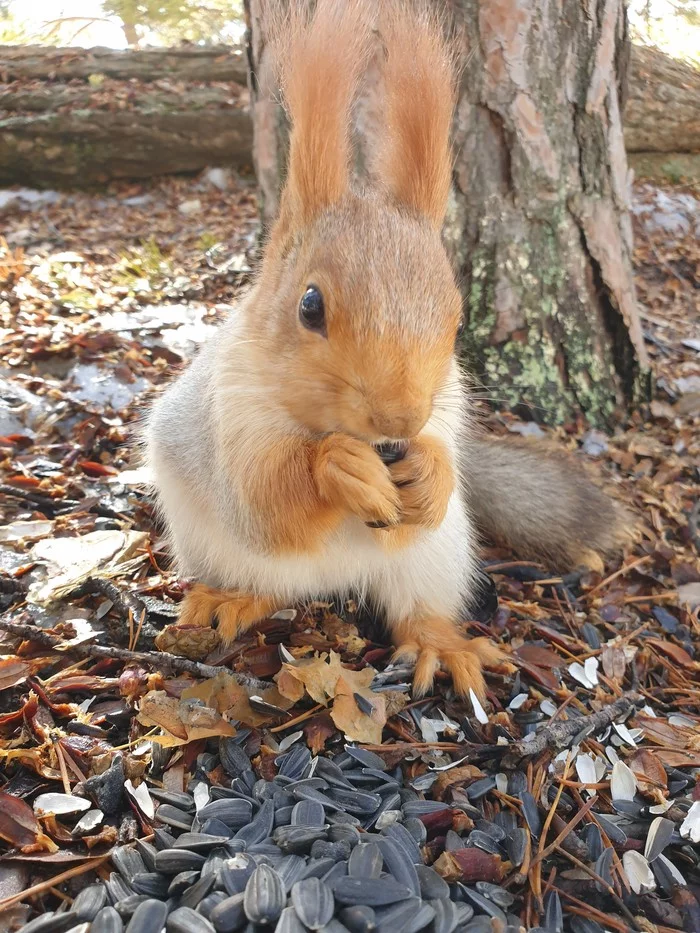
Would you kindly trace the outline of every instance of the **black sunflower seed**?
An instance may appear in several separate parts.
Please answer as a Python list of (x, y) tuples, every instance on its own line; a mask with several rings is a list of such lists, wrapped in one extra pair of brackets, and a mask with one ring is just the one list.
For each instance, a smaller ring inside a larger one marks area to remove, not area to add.
[(175, 841), (175, 837), (165, 829), (161, 828), (154, 828), (154, 838), (155, 848), (158, 850), (173, 848)]
[(53, 912), (49, 912), (41, 915), (22, 927), (22, 933), (29, 930), (29, 933), (63, 933), (75, 925), (76, 919), (75, 914), (67, 912), (63, 914), (57, 914)]
[[(608, 886), (612, 886), (612, 880), (611, 869), (613, 858), (613, 851), (612, 847), (606, 847), (603, 851), (595, 863), (595, 872), (605, 881)], [(606, 889), (599, 882), (596, 882), (596, 888), (603, 893)]]
[(155, 867), (157, 872), (168, 875), (175, 875), (187, 871), (200, 871), (206, 860), (205, 856), (199, 853), (184, 849), (173, 848), (157, 852), (155, 862)]
[(248, 824), (243, 826), (236, 834), (234, 838), (243, 842), (250, 846), (261, 842), (269, 836), (273, 829), (275, 806), (272, 799), (266, 799), (262, 804), (254, 818)]
[(244, 892), (220, 900), (211, 910), (208, 918), (218, 933), (233, 933), (246, 925), (246, 915), (244, 909)]
[(306, 933), (306, 929), (299, 918), (294, 908), (290, 906), (285, 908), (282, 912), (275, 928), (275, 933)]
[(180, 905), (184, 907), (188, 907), (193, 909), (197, 908), (200, 903), (211, 891), (217, 879), (213, 873), (209, 875), (202, 877), (197, 881), (183, 893), (180, 900)]
[(176, 829), (187, 831), (191, 830), (194, 815), (169, 804), (161, 804), (156, 811), (156, 819), (161, 822)]
[(394, 823), (382, 831), (381, 835), (391, 839), (401, 846), (406, 852), (413, 864), (423, 864), (423, 856), (415, 840), (411, 834), (401, 823)]
[(202, 898), (197, 908), (197, 912), (206, 918), (211, 921), (211, 915), (214, 909), (227, 898), (225, 893), (217, 890), (214, 890)]
[(136, 839), (136, 847), (143, 860), (146, 871), (155, 871), (155, 856), (158, 851), (155, 846), (141, 839)]
[(411, 896), (411, 891), (406, 887), (390, 879), (374, 879), (345, 877), (334, 884), (334, 893), (336, 901), (344, 905), (364, 905), (374, 907), (395, 903)]
[(179, 897), (192, 887), (198, 880), (200, 875), (199, 871), (189, 870), (176, 874), (172, 879), (168, 888), (168, 898), (174, 898)]
[(316, 828), (300, 826), (284, 826), (274, 830), (272, 837), (274, 841), (285, 854), (299, 854), (308, 853), (316, 840), (325, 838), (325, 830), (321, 828)]
[(490, 776), (478, 780), (469, 785), (466, 789), (467, 798), (471, 801), (476, 801), (482, 798), (496, 787), (496, 780), (494, 776)]
[(297, 802), (292, 809), (291, 818), (291, 825), (317, 828), (321, 828), (325, 826), (325, 811), (322, 803), (317, 800), (311, 799), (302, 799)]
[(75, 898), (71, 907), (71, 913), (77, 916), (80, 920), (89, 922), (93, 921), (96, 915), (107, 905), (108, 897), (107, 890), (105, 886), (101, 884), (92, 884), (80, 891)]
[(374, 911), (371, 907), (363, 905), (355, 905), (342, 908), (339, 914), (339, 918), (346, 927), (352, 933), (372, 933), (376, 928), (376, 916)]
[(141, 873), (146, 871), (146, 867), (140, 854), (134, 849), (129, 846), (119, 846), (112, 850), (111, 859), (113, 864), (127, 883), (129, 883), (134, 874)]
[(423, 865), (419, 865), (414, 868), (418, 877), (420, 888), (420, 895), (425, 900), (438, 900), (450, 897), (449, 884), (431, 867)]
[[(429, 902), (434, 910), (433, 929), (433, 933), (453, 933), (460, 921), (460, 915), (458, 909), (458, 905), (448, 898), (443, 898)], [(469, 907), (471, 914), (467, 918), (466, 923), (473, 915), (473, 909)]]
[(274, 760), (280, 774), (296, 779), (300, 778), (311, 761), (311, 753), (306, 745), (293, 745), (289, 751)]
[(495, 903), (475, 889), (464, 885), (463, 890), (468, 900), (475, 909), (487, 915), (492, 918), (499, 920), (504, 926), (508, 924), (505, 912)]
[(91, 933), (122, 933), (123, 929), (123, 922), (121, 917), (114, 907), (108, 906), (102, 909), (93, 920), (90, 929)]
[(514, 895), (503, 887), (488, 882), (480, 881), (476, 881), (475, 886), (476, 890), (504, 909), (506, 909), (514, 903), (515, 899)]
[(202, 832), (184, 832), (177, 838), (173, 844), (172, 849), (186, 849), (192, 852), (201, 853), (208, 853), (211, 849), (225, 845), (230, 837), (228, 835), (214, 835)]
[(308, 878), (294, 884), (291, 890), (291, 901), (299, 918), (305, 926), (312, 930), (318, 930), (329, 922), (333, 916), (335, 904), (332, 889), (318, 878)]
[(467, 847), (477, 847), (489, 853), (498, 855), (501, 850), (499, 845), (492, 837), (481, 831), (474, 829), (467, 838), (466, 843)]
[(186, 793), (169, 791), (158, 788), (149, 788), (149, 792), (151, 796), (163, 804), (167, 804), (180, 810), (185, 812), (194, 813), (195, 809), (194, 797)]
[(150, 898), (157, 899), (164, 899), (167, 895), (170, 879), (167, 877), (157, 872), (145, 872), (134, 875), (131, 881), (131, 885), (136, 893), (146, 895)]
[(153, 933), (157, 930), (159, 931), (164, 927), (168, 911), (167, 905), (161, 901), (149, 898), (138, 906), (132, 915), (126, 929), (126, 933)]
[(383, 864), (383, 859), (381, 851), (379, 847), (376, 843), (360, 843), (353, 848), (348, 861), (348, 875), (352, 877), (378, 878), (380, 876)]
[(420, 899), (412, 898), (407, 901), (386, 908), (382, 908), (377, 912), (378, 928), (379, 933), (394, 933), (399, 930), (403, 933), (417, 933), (431, 923), (435, 916), (434, 908), (429, 904), (421, 903)]
[(376, 844), (382, 855), (385, 871), (389, 873), (399, 884), (405, 886), (413, 896), (420, 896), (420, 884), (416, 868), (405, 848), (393, 838), (379, 836), (376, 840)]
[(138, 894), (132, 894), (127, 897), (115, 903), (115, 908), (122, 918), (127, 918), (131, 917), (138, 906), (150, 898), (146, 895)]
[(185, 906), (174, 910), (167, 916), (166, 929), (167, 933), (214, 933), (215, 928), (211, 922), (195, 911)]
[(251, 768), (251, 763), (249, 757), (241, 746), (232, 737), (221, 737), (219, 741), (219, 757), (224, 771), (232, 778), (238, 777), (242, 773)]
[(533, 837), (538, 838), (541, 830), (541, 819), (536, 801), (531, 793), (527, 791), (523, 791), (520, 796), (523, 814)]
[(268, 865), (260, 864), (250, 877), (245, 890), (243, 903), (246, 916), (252, 923), (267, 924), (275, 922), (279, 917), (286, 903), (286, 894), (284, 884), (278, 874)]
[(199, 816), (202, 821), (212, 818), (218, 819), (231, 828), (240, 829), (251, 821), (253, 808), (249, 800), (229, 798), (211, 801), (200, 810)]
[(386, 771), (386, 765), (383, 759), (378, 755), (364, 748), (348, 745), (346, 745), (346, 753), (352, 758), (361, 763), (364, 767), (376, 769), (382, 771)]

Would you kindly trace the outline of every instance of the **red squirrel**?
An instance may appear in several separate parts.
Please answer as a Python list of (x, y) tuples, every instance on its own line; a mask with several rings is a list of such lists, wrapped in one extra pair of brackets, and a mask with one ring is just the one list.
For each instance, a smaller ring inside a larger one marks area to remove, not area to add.
[[(543, 558), (562, 569), (595, 564), (621, 541), (624, 524), (617, 506), (567, 457), (532, 445), (477, 437), (467, 385), (455, 352), (462, 319), (461, 297), (440, 235), (451, 181), (450, 129), (456, 92), (454, 58), (436, 15), (409, 3), (319, 0), (312, 15), (295, 0), (276, 46), (282, 90), (291, 121), (288, 175), (254, 287), (191, 364), (154, 404), (147, 424), (147, 451), (170, 544), (181, 573), (199, 581), (184, 597), (181, 623), (208, 625), (216, 615), (221, 638), (231, 641), (256, 622), (295, 602), (351, 592), (383, 611), (399, 659), (415, 662), (414, 691), (418, 696), (429, 690), (438, 667), (450, 673), (458, 694), (484, 696), (483, 666), (498, 662), (501, 653), (487, 638), (466, 638), (458, 624), (477, 589), (478, 545), (481, 534), (526, 556)], [(376, 36), (382, 42), (383, 135), (370, 178), (361, 184), (353, 175), (351, 113)], [(387, 442), (400, 442), (403, 458), (386, 464), (380, 455)]]

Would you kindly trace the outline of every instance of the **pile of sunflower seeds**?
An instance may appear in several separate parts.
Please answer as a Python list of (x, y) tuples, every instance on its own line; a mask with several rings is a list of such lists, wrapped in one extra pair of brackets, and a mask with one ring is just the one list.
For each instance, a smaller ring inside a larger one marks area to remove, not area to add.
[[(447, 882), (424, 858), (436, 833), (445, 838), (440, 847), (448, 854), (475, 850), (508, 859), (514, 868), (520, 867), (542, 830), (542, 815), (521, 771), (486, 777), (468, 785), (466, 798), (459, 804), (423, 799), (420, 779), (405, 787), (400, 767), (390, 772), (381, 757), (364, 748), (349, 746), (333, 759), (313, 756), (305, 745), (293, 744), (275, 759), (277, 773), (271, 781), (257, 777), (239, 737), (220, 740), (218, 760), (231, 779), (230, 786), (209, 786), (198, 769), (187, 794), (151, 789), (140, 805), (158, 802), (153, 839), (115, 848), (112, 858), (114, 869), (107, 882), (84, 887), (68, 911), (44, 914), (23, 927), (23, 933), (160, 933), (303, 933), (308, 930), (326, 933), (519, 933), (522, 929), (515, 897), (507, 888), (484, 880)], [(646, 813), (634, 797), (634, 778), (617, 767), (613, 783), (620, 797), (615, 816), (598, 818), (608, 839), (624, 843), (628, 837), (647, 839), (644, 855), (632, 848), (624, 853), (625, 871), (644, 875), (638, 893), (660, 888), (670, 898), (686, 881), (662, 850), (687, 843), (671, 820)], [(606, 845), (599, 826), (590, 822), (580, 834), (572, 833), (565, 844), (603, 880), (612, 883), (613, 848)], [(531, 930), (579, 933), (603, 933), (604, 928), (594, 919), (565, 913), (557, 891), (545, 896), (543, 925)], [(520, 826), (515, 810), (503, 809), (488, 820), (483, 803), (494, 788), (519, 800), (525, 824)], [(459, 833), (451, 828), (455, 809), (464, 814), (471, 828)], [(564, 816), (575, 810), (575, 802), (564, 791), (557, 804)]]

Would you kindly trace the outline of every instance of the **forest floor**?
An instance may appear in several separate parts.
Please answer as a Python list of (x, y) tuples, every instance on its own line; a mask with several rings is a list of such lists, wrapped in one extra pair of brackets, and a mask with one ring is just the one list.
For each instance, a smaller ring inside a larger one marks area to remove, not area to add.
[[(181, 367), (249, 282), (257, 234), (255, 192), (248, 183), (215, 169), (197, 178), (114, 185), (101, 194), (0, 193), (0, 483), (0, 903), (0, 932), (49, 909), (67, 910), (86, 881), (109, 877), (111, 847), (152, 835), (159, 790), (181, 795), (195, 779), (230, 786), (229, 758), (217, 738), (235, 734), (259, 776), (271, 781), (286, 751), (305, 746), (313, 753), (339, 754), (349, 739), (376, 753), (410, 798), (435, 802), (413, 808), (428, 832), (422, 855), (459, 891), (485, 881), (486, 904), (462, 895), (482, 916), (517, 915), (526, 928), (560, 929), (560, 907), (573, 931), (579, 916), (612, 930), (700, 930), (700, 190), (635, 185), (636, 281), (656, 384), (653, 402), (610, 435), (575, 424), (551, 431), (503, 412), (483, 412), (493, 431), (552, 435), (579, 457), (594, 462), (614, 491), (641, 519), (639, 540), (603, 574), (558, 575), (502, 552), (486, 549), (483, 561), (498, 590), (499, 606), (488, 621), (465, 621), (470, 634), (489, 634), (503, 645), (508, 660), (488, 675), (487, 708), (454, 698), (447, 678), (439, 677), (434, 698), (411, 700), (408, 671), (388, 667), (391, 651), (378, 627), (348, 606), (318, 604), (267, 620), (226, 650), (213, 630), (178, 628), (176, 606), (184, 590), (168, 564), (132, 445), (137, 422), (152, 392)], [(382, 825), (405, 817), (394, 803)]]

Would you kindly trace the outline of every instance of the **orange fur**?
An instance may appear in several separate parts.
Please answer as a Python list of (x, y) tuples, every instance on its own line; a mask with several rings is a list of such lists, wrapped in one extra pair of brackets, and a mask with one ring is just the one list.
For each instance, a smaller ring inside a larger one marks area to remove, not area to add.
[(276, 27), (275, 51), (280, 69), (281, 88), (289, 110), (292, 124), (287, 184), (282, 209), (288, 208), (304, 222), (311, 220), (323, 209), (339, 201), (348, 192), (350, 175), (350, 110), (367, 60), (369, 48), (368, 7), (365, 3), (352, 2), (332, 3), (322, 0), (316, 4), (313, 15), (309, 15), (309, 4), (291, 3), (288, 15)]
[(448, 503), (455, 486), (455, 475), (450, 454), (443, 442), (438, 437), (420, 436), (411, 441), (405, 457), (389, 467), (392, 478), (398, 488), (401, 501), (401, 521), (406, 524), (435, 528), (439, 527), (446, 514)]
[(394, 659), (416, 663), (412, 687), (416, 696), (422, 696), (431, 689), (436, 671), (441, 667), (451, 674), (456, 692), (467, 697), (471, 688), (481, 700), (485, 695), (485, 684), (481, 666), (497, 664), (503, 656), (498, 648), (485, 638), (469, 639), (460, 634), (455, 623), (445, 618), (412, 618), (393, 625), (391, 629), (396, 648)]
[(218, 620), (217, 630), (224, 643), (232, 642), (257, 622), (266, 618), (280, 607), (270, 598), (219, 590), (198, 583), (186, 595), (181, 605), (178, 624), (185, 625), (209, 626), (215, 616)]
[(399, 4), (385, 5), (380, 27), (386, 53), (384, 66), (386, 131), (376, 165), (377, 174), (399, 204), (427, 217), (438, 229), (444, 219), (451, 180), (452, 164), (449, 136), (456, 97), (456, 58), (444, 36), (440, 18), (427, 5)]

